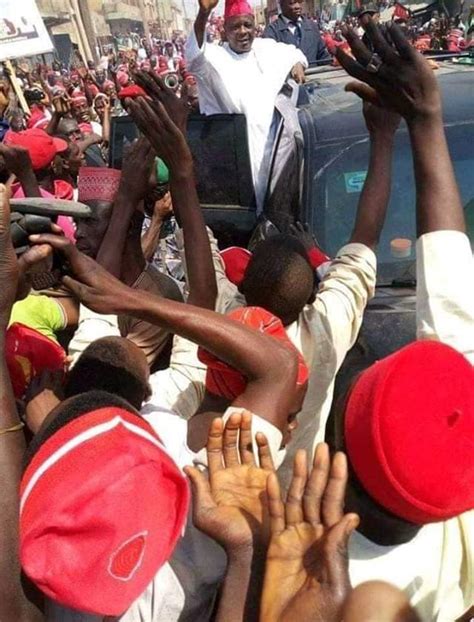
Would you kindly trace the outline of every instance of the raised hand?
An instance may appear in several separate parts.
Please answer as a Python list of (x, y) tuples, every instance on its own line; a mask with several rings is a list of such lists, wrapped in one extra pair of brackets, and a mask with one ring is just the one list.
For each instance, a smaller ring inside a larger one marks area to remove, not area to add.
[(29, 240), (36, 245), (50, 245), (54, 251), (60, 254), (68, 274), (61, 279), (63, 283), (83, 304), (97, 313), (108, 314), (116, 314), (120, 313), (129, 295), (133, 295), (133, 291), (113, 276), (96, 262), (83, 254), (65, 237), (51, 234), (31, 235)]
[(331, 461), (327, 444), (319, 444), (316, 449), (312, 470), (308, 479), (306, 452), (299, 450), (295, 457), (294, 472), (286, 503), (282, 502), (278, 481), (275, 475), (269, 475), (267, 486), (271, 531), (271, 540), (268, 550), (264, 586), (261, 603), (261, 622), (289, 622), (310, 620), (329, 622), (340, 622), (342, 605), (351, 588), (348, 571), (347, 546), (349, 537), (358, 524), (358, 517), (354, 514), (343, 515), (344, 499), (347, 480), (347, 463), (345, 454), (338, 452)]
[(345, 28), (344, 32), (355, 58), (351, 58), (339, 48), (336, 53), (337, 59), (349, 74), (361, 82), (348, 83), (346, 90), (353, 92), (366, 101), (377, 105), (386, 107), (400, 114), (410, 123), (434, 114), (441, 115), (441, 99), (438, 85), (432, 69), (426, 59), (412, 47), (396, 24), (389, 24), (386, 28), (386, 37), (370, 17), (364, 16), (362, 23), (375, 50), (375, 55), (364, 45), (352, 28)]
[(127, 203), (135, 209), (136, 202), (143, 199), (147, 191), (151, 168), (155, 157), (155, 153), (149, 142), (145, 137), (141, 136), (133, 143), (126, 152), (123, 160), (122, 171), (120, 182), (120, 188), (130, 200)]
[(199, 0), (199, 3), (200, 11), (206, 14), (208, 14), (214, 10), (215, 6), (216, 8), (220, 0)]
[(391, 136), (394, 134), (400, 125), (401, 117), (398, 113), (384, 107), (377, 106), (364, 100), (363, 105), (363, 112), (367, 128), (370, 134), (385, 134)]
[(174, 91), (167, 86), (162, 78), (151, 72), (139, 71), (133, 76), (136, 82), (147, 94), (153, 101), (162, 103), (171, 120), (183, 134), (186, 134), (188, 116), (190, 111), (188, 100), (188, 94), (186, 84), (184, 85), (181, 94), (179, 98)]
[(4, 330), (8, 324), (10, 318), (11, 310), (16, 298), (18, 283), (19, 272), (15, 252), (12, 244), (10, 232), (10, 215), (9, 194), (7, 189), (2, 183), (0, 186), (0, 329)]
[(0, 158), (4, 160), (5, 165), (9, 172), (14, 174), (16, 177), (20, 177), (26, 171), (32, 170), (32, 166), (30, 156), (28, 150), (22, 147), (16, 146), (8, 146), (0, 142)]
[(303, 225), (299, 220), (295, 224), (290, 224), (290, 233), (295, 237), (297, 237), (304, 246), (307, 252), (308, 252), (315, 248), (319, 248), (317, 241), (310, 230), (309, 226), (307, 223)]
[(132, 117), (139, 128), (149, 141), (159, 157), (161, 157), (175, 177), (182, 172), (192, 170), (192, 156), (183, 133), (171, 119), (162, 101), (148, 101), (144, 98), (140, 97), (133, 100), (127, 99), (126, 104)]
[(70, 100), (67, 95), (63, 94), (55, 97), (52, 100), (53, 107), (56, 114), (62, 117), (70, 112), (71, 108)]
[(252, 443), (251, 413), (233, 414), (224, 427), (222, 419), (214, 419), (209, 430), (207, 449), (209, 480), (196, 468), (186, 466), (185, 471), (191, 481), (194, 500), (193, 517), (194, 523), (198, 528), (221, 544), (228, 552), (251, 547), (257, 543), (266, 544), (269, 536), (269, 518), (266, 491), (268, 476), (275, 472), (266, 437), (258, 433), (256, 439), (258, 447), (259, 465), (255, 460)]

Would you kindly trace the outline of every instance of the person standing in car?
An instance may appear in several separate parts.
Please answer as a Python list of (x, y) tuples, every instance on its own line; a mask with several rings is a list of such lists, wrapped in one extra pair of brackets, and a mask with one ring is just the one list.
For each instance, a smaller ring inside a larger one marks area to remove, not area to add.
[(330, 61), (331, 57), (321, 36), (317, 23), (302, 14), (302, 8), (303, 4), (302, 0), (281, 0), (280, 4), (281, 8), (281, 12), (277, 19), (272, 23), (268, 24), (263, 34), (263, 38), (271, 38), (278, 42), (294, 45), (301, 50), (306, 57), (310, 65), (319, 61)]
[(199, 0), (199, 9), (193, 29), (187, 41), (186, 52), (187, 69), (196, 79), (199, 95), (200, 111), (206, 115), (227, 113), (232, 114), (240, 113), (246, 116), (248, 132), (248, 144), (257, 208), (260, 212), (263, 207), (268, 181), (274, 138), (275, 127), (273, 123), (276, 98), (289, 75), (300, 84), (305, 80), (304, 71), (308, 64), (304, 54), (294, 46), (275, 42), (269, 39), (256, 38), (256, 27), (253, 9), (246, 0), (225, 0), (224, 29), (226, 41), (222, 46), (210, 45), (205, 41), (205, 33), (209, 17), (218, 4), (218, 0)]

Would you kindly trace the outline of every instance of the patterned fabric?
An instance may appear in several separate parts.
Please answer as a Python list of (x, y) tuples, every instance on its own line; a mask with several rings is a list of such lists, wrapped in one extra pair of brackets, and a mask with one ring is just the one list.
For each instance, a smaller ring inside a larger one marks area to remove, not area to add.
[(81, 167), (78, 179), (78, 200), (82, 202), (90, 200), (98, 200), (112, 202), (116, 196), (121, 176), (121, 171), (103, 167)]

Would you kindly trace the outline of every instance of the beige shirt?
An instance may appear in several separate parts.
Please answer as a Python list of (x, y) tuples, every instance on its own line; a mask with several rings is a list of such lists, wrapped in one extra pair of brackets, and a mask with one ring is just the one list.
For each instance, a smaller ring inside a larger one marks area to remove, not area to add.
[[(325, 425), (331, 408), (335, 377), (349, 349), (353, 346), (358, 334), (367, 302), (374, 294), (376, 275), (376, 257), (372, 250), (362, 244), (348, 244), (341, 249), (330, 265), (322, 281), (314, 303), (305, 307), (296, 322), (286, 328), (288, 336), (302, 354), (310, 371), (308, 389), (302, 410), (298, 416), (298, 426), (287, 449), (287, 456), (279, 472), (283, 485), (287, 486), (291, 477), (294, 454), (301, 447), (312, 453), (316, 443), (324, 440)], [(224, 269), (217, 267), (216, 272), (221, 312), (227, 312), (236, 306), (241, 306), (246, 303), (235, 286), (227, 280)]]
[[(355, 586), (364, 581), (373, 579), (384, 580), (396, 585), (404, 591), (423, 620), (437, 622), (452, 622), (465, 613), (474, 603), (474, 510), (448, 521), (424, 526), (413, 540), (401, 546), (379, 546), (356, 533), (349, 543), (349, 567), (351, 582)], [(466, 235), (453, 231), (439, 231), (423, 235), (417, 242), (417, 334), (419, 339), (437, 340), (454, 347), (474, 363), (474, 265), (471, 247)]]

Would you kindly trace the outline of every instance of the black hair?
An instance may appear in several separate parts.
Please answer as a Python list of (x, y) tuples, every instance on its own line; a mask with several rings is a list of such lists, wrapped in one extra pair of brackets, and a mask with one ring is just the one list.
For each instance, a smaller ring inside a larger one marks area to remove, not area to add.
[(144, 400), (148, 393), (148, 384), (139, 373), (134, 362), (124, 350), (122, 338), (102, 338), (90, 344), (81, 355), (67, 377), (65, 388), (65, 397), (67, 398), (93, 390), (106, 392), (123, 398), (136, 409), (140, 409)]
[(284, 325), (288, 325), (297, 319), (304, 306), (310, 301), (314, 291), (314, 272), (309, 260), (305, 247), (296, 237), (279, 233), (258, 244), (248, 265), (240, 290), (245, 297), (248, 305), (257, 306), (264, 308), (280, 318)]
[(26, 469), (42, 445), (57, 432), (69, 423), (83, 415), (98, 409), (108, 407), (117, 407), (137, 416), (140, 417), (139, 413), (125, 400), (115, 395), (102, 391), (88, 391), (88, 392), (78, 395), (62, 403), (56, 407), (57, 415), (48, 425), (41, 427), (38, 433), (34, 436), (25, 453), (24, 460), (24, 469)]

